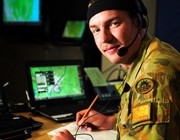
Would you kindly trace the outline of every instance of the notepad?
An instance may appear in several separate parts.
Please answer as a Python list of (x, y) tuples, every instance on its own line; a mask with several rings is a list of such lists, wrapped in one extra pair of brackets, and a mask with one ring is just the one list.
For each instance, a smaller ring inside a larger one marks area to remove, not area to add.
[[(115, 130), (110, 130), (98, 131), (94, 131), (90, 132), (84, 129), (79, 129), (77, 133), (78, 135), (76, 136), (76, 140), (92, 140), (92, 136), (94, 140), (114, 140), (116, 139), (117, 131)], [(76, 134), (77, 129), (76, 122), (73, 122), (64, 126), (53, 130), (47, 133), (47, 134), (52, 136), (58, 132), (63, 130), (66, 129), (70, 131), (72, 135)]]

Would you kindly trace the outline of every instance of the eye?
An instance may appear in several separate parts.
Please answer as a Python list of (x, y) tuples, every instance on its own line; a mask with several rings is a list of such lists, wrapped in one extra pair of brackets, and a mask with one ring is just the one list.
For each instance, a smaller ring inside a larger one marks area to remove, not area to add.
[(114, 21), (116, 22), (112, 22), (110, 25), (110, 27), (118, 27), (121, 23), (118, 21)]
[(96, 34), (101, 30), (97, 28), (93, 28), (92, 30), (91, 28), (91, 32), (94, 34)]

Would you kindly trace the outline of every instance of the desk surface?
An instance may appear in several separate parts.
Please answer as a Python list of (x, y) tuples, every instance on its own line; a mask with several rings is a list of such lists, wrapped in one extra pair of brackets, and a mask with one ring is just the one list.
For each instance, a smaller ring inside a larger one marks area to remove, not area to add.
[(51, 131), (64, 125), (69, 123), (70, 122), (61, 123), (55, 122), (49, 119), (42, 116), (32, 114), (31, 112), (27, 112), (23, 113), (16, 113), (16, 115), (22, 115), (26, 117), (30, 117), (35, 120), (38, 121), (42, 122), (43, 124), (43, 125), (40, 129), (33, 131), (32, 132), (32, 137), (27, 140), (50, 140), (51, 138), (52, 137), (48, 135), (47, 132)]

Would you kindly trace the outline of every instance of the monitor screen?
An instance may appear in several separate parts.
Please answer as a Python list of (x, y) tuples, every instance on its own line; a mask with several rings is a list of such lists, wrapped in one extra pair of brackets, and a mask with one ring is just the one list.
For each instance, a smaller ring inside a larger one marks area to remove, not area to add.
[(65, 25), (62, 36), (63, 39), (82, 39), (83, 37), (83, 36), (85, 29), (86, 25), (86, 21), (84, 20), (68, 20)]
[(71, 98), (76, 99), (85, 98), (84, 80), (82, 73), (82, 69), (80, 63), (75, 64), (77, 63), (72, 64), (68, 63), (66, 64), (62, 62), (61, 63), (50, 61), (48, 61), (43, 63), (43, 62), (33, 65), (33, 63), (28, 66), (29, 83), (31, 91), (31, 95), (33, 95), (34, 100), (39, 101), (55, 99)]
[(2, 13), (3, 19), (3, 23), (6, 24), (29, 24), (27, 23), (36, 24), (40, 24), (41, 22), (41, 0), (3, 0), (3, 15)]

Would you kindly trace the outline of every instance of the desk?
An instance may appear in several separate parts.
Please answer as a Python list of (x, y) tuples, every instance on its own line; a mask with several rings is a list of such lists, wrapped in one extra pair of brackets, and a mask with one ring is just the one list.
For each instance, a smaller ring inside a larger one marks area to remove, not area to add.
[(32, 114), (31, 112), (26, 112), (22, 113), (15, 113), (15, 115), (22, 115), (26, 117), (30, 117), (35, 120), (38, 121), (42, 122), (43, 124), (43, 125), (40, 129), (33, 131), (32, 132), (32, 137), (27, 140), (50, 140), (51, 138), (52, 137), (48, 135), (47, 132), (51, 131), (64, 125), (69, 123), (70, 122), (61, 123), (55, 122), (49, 119), (42, 116)]

